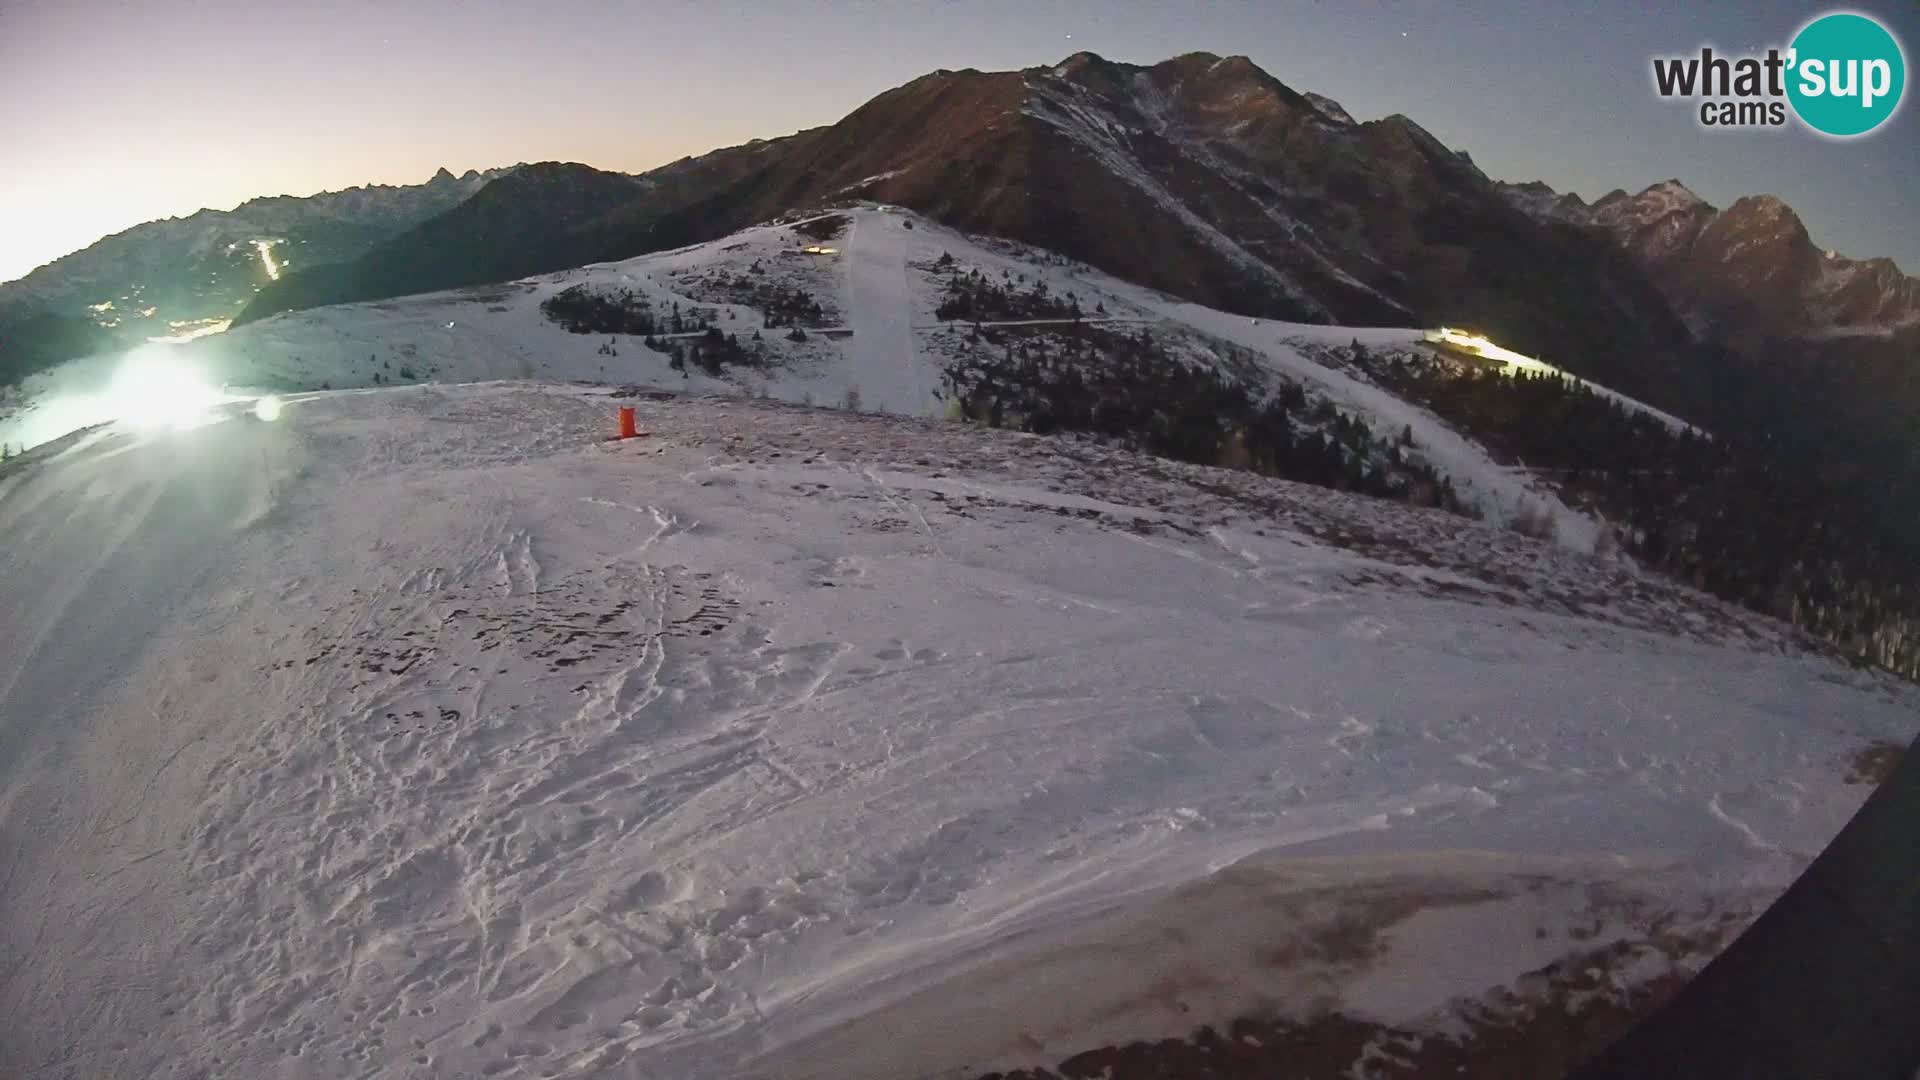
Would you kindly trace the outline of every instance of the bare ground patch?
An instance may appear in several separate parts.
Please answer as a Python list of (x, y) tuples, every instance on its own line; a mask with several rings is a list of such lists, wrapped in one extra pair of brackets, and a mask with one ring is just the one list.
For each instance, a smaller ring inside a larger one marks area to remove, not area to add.
[(1243, 1017), (1221, 1028), (1205, 1025), (1186, 1038), (1112, 1045), (1074, 1055), (1052, 1067), (986, 1074), (978, 1080), (1212, 1080), (1344, 1080), (1362, 1075), (1370, 1080), (1544, 1080), (1564, 1076), (1669, 1001), (1692, 976), (1680, 967), (1622, 988), (1611, 974), (1633, 963), (1643, 943), (1617, 942), (1604, 947), (1570, 954), (1521, 981), (1529, 986), (1496, 991), (1461, 1007), (1454, 1030), (1443, 1033), (1385, 1024), (1330, 1011), (1306, 1019)]
[(1859, 750), (1851, 758), (1845, 780), (1850, 784), (1864, 784), (1877, 786), (1886, 781), (1897, 769), (1904, 758), (1906, 748), (1903, 744), (1890, 740), (1881, 740)]

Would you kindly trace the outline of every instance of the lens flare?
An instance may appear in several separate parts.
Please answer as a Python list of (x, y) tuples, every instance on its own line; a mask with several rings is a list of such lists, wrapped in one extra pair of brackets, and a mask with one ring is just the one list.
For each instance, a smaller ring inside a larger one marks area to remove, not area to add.
[(213, 409), (224, 397), (205, 380), (198, 369), (159, 349), (142, 349), (130, 354), (115, 375), (108, 392), (109, 405), (115, 418), (137, 430), (186, 430), (210, 422)]
[(253, 411), (254, 415), (261, 421), (272, 422), (279, 419), (283, 410), (283, 403), (279, 397), (268, 395), (255, 400)]

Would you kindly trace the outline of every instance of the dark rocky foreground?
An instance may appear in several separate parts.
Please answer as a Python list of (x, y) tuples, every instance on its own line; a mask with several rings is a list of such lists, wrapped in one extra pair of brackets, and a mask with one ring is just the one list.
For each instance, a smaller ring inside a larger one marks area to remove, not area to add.
[(1332, 1014), (1307, 1021), (1251, 1018), (1234, 1021), (1224, 1032), (1206, 1026), (1190, 1037), (1104, 1047), (1075, 1055), (1052, 1067), (986, 1074), (977, 1080), (1253, 1080), (1343, 1080), (1360, 1074), (1374, 1080), (1453, 1080), (1465, 1076), (1498, 1080), (1535, 1080), (1566, 1075), (1571, 1068), (1619, 1038), (1638, 1021), (1668, 1002), (1687, 980), (1677, 972), (1637, 986), (1623, 996), (1601, 992), (1595, 977), (1609, 958), (1600, 951), (1567, 959), (1545, 975), (1553, 988), (1546, 1001), (1523, 1003), (1510, 996), (1488, 1000), (1468, 1015), (1465, 1037), (1453, 1038)]
[(1713, 962), (1667, 1007), (1576, 1075), (1577, 1080), (1656, 1080), (1714, 1076), (1753, 1078), (1857, 1077), (1908, 1080), (1920, 1071), (1920, 841), (1920, 740), (1915, 741), (1898, 767), (1800, 879), (1735, 944)]
[(977, 1080), (1200, 1080), (1252, 1078), (1426, 1080), (1467, 1076), (1500, 1080), (1651, 1080), (1720, 1077), (1766, 1080), (1852, 1077), (1909, 1080), (1920, 1066), (1920, 863), (1920, 739), (1903, 755), (1876, 747), (1869, 763), (1884, 781), (1865, 807), (1785, 895), (1696, 977), (1676, 970), (1617, 994), (1601, 985), (1610, 949), (1569, 957), (1540, 973), (1547, 991), (1529, 1001), (1499, 994), (1464, 1012), (1464, 1034), (1432, 1035), (1331, 1014), (1308, 1020), (1240, 1019), (1222, 1032), (1207, 1026), (1190, 1037), (1103, 1047), (1076, 1055), (1049, 1067), (986, 1074)]

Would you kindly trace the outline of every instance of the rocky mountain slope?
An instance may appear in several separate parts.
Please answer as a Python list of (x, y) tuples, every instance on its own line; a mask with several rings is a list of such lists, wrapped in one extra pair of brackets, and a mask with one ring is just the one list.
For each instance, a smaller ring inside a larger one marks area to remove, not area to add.
[(1889, 258), (1858, 260), (1815, 247), (1798, 215), (1784, 201), (1769, 195), (1745, 196), (1722, 210), (1704, 201), (1677, 180), (1668, 180), (1631, 195), (1617, 189), (1588, 206), (1576, 193), (1558, 194), (1542, 183), (1503, 186), (1511, 202), (1541, 219), (1602, 227), (1641, 263), (1694, 329), (1704, 337), (1752, 349), (1772, 338), (1812, 341), (1854, 337), (1890, 339), (1920, 330), (1920, 279), (1902, 273)]
[(253, 199), (229, 211), (203, 210), (192, 215), (147, 223), (109, 237), (0, 286), (0, 325), (13, 325), (29, 318), (72, 320), (97, 331), (91, 338), (99, 344), (122, 344), (189, 332), (231, 321), (259, 290), (284, 275), (315, 266), (354, 259), (399, 234), (452, 208), (512, 170), (472, 171), (457, 177), (443, 169), (424, 184), (405, 186), (372, 185), (307, 197), (280, 196)]
[(1698, 352), (1713, 388), (1698, 414), (1725, 434), (1740, 437), (1758, 486), (1772, 487), (1782, 505), (1771, 516), (1791, 520), (1793, 503), (1843, 491), (1855, 505), (1843, 545), (1876, 547), (1872, 560), (1884, 566), (1911, 564), (1920, 498), (1920, 441), (1914, 438), (1913, 416), (1920, 415), (1920, 282), (1886, 259), (1858, 260), (1815, 247), (1797, 213), (1775, 196), (1747, 196), (1722, 209), (1707, 203), (1674, 179), (1632, 195), (1615, 191), (1591, 204), (1538, 183), (1504, 187), (1508, 199), (1541, 222), (1610, 237), (1649, 274), (1703, 344)]
[[(261, 292), (242, 321), (280, 310), (462, 285), (702, 241), (782, 214), (856, 196), (909, 207), (956, 228), (1033, 243), (1135, 282), (1220, 309), (1303, 321), (1379, 325), (1472, 324), (1516, 348), (1590, 371), (1626, 391), (1685, 401), (1684, 329), (1643, 273), (1612, 245), (1580, 232), (1544, 226), (1512, 208), (1480, 170), (1404, 116), (1358, 124), (1333, 102), (1302, 96), (1242, 58), (1192, 54), (1144, 68), (1080, 53), (1055, 66), (1010, 72), (939, 71), (882, 94), (834, 125), (679, 162), (637, 180), (589, 176), (578, 166), (539, 166), (549, 183), (518, 176), (493, 201), (477, 200), (349, 265), (289, 278)], [(491, 240), (502, 212), (535, 223), (547, 239), (513, 261)], [(628, 182), (639, 185), (622, 204), (609, 206)], [(578, 201), (558, 197), (575, 185), (588, 190)], [(518, 184), (538, 189), (509, 199)]]
[[(1417, 329), (1327, 327), (1250, 319), (1172, 299), (1037, 248), (960, 233), (898, 208), (867, 204), (810, 218), (749, 228), (705, 244), (501, 284), (284, 314), (194, 342), (135, 351), (132, 360), (161, 360), (237, 390), (285, 392), (504, 378), (537, 378), (648, 385), (1103, 436), (1187, 460), (1231, 462), (1348, 489), (1448, 505), (1496, 523), (1536, 516), (1569, 547), (1592, 549), (1600, 526), (1522, 469), (1510, 468), (1465, 433), (1321, 353), (1362, 341), (1385, 356), (1425, 349)], [(145, 406), (115, 390), (127, 357), (105, 354), (28, 380), (17, 408), (0, 408), (0, 443), (35, 446), (86, 425), (139, 415)], [(1273, 443), (1249, 442), (1243, 429), (1269, 434)], [(532, 166), (522, 177), (555, 174)]]

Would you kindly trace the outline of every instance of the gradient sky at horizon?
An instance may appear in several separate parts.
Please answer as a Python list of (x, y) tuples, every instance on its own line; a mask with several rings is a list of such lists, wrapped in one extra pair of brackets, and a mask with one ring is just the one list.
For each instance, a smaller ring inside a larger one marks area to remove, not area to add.
[[(1361, 121), (1404, 112), (1499, 180), (1539, 179), (1590, 198), (1675, 177), (1718, 206), (1750, 192), (1777, 194), (1799, 210), (1816, 243), (1858, 257), (1889, 256), (1920, 274), (1920, 120), (1910, 102), (1874, 136), (1841, 144), (1799, 130), (1701, 131), (1689, 105), (1655, 98), (1648, 70), (1651, 55), (1783, 46), (1799, 25), (1830, 6), (1772, 1), (1659, 8), (1591, 2), (1148, 4), (1120, 2), (709, 2), (322, 0), (301, 4), (202, 0), (0, 0), (0, 282), (137, 223), (266, 195), (311, 193), (369, 183), (419, 183), (435, 172), (555, 159), (635, 172), (690, 154), (833, 122), (879, 92), (937, 68), (1005, 69), (1052, 63), (1080, 49), (1140, 64), (1191, 51), (1246, 55), (1289, 86), (1333, 96)], [(1866, 0), (1850, 5), (1892, 26), (1913, 59), (1920, 44), (1920, 2)]]

